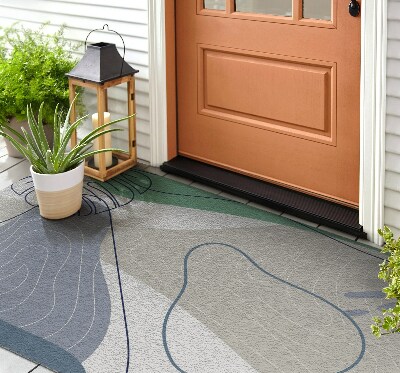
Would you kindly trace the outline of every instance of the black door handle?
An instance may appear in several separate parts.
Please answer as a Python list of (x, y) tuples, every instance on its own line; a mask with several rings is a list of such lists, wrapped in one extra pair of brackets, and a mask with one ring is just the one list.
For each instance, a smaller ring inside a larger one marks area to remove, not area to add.
[(351, 0), (350, 4), (349, 5), (349, 12), (351, 16), (356, 17), (360, 14), (360, 5), (358, 1), (356, 0)]

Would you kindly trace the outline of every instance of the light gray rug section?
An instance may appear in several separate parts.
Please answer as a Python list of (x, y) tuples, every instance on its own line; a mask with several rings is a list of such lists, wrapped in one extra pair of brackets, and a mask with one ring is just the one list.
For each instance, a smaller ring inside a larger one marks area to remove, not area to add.
[[(125, 296), (127, 304), (135, 304), (136, 311), (130, 316), (132, 347), (131, 352), (132, 372), (150, 371), (159, 372), (169, 371), (190, 372), (217, 372), (216, 360), (221, 373), (227, 365), (226, 355), (213, 353), (209, 338), (228, 348), (246, 367), (242, 371), (273, 372), (377, 372), (400, 371), (399, 361), (386, 352), (388, 345), (400, 348), (400, 340), (395, 338), (377, 341), (370, 333), (371, 319), (387, 301), (377, 296), (382, 286), (376, 275), (381, 261), (377, 253), (354, 244), (355, 250), (325, 236), (309, 231), (249, 219), (170, 206), (139, 202), (113, 211), (116, 243), (119, 251), (119, 263), (125, 277), (132, 276), (131, 285)], [(160, 366), (146, 370), (143, 364), (151, 360), (150, 356), (160, 354), (160, 345), (163, 341), (164, 354), (160, 359)], [(102, 260), (112, 265), (113, 255), (109, 249), (111, 237), (107, 237), (102, 245)], [(210, 333), (207, 338), (192, 326), (190, 319), (195, 320)], [(150, 294), (164, 300), (169, 298), (170, 304), (149, 302)], [(134, 345), (136, 335), (138, 345), (146, 346), (148, 359), (144, 359), (139, 347)], [(189, 255), (185, 274), (184, 261), (190, 251), (200, 246)], [(166, 369), (163, 365), (167, 356), (171, 369)], [(161, 341), (164, 326), (166, 339)], [(182, 293), (185, 277), (188, 283)]]
[(110, 316), (110, 303), (108, 290), (101, 268), (99, 254), (100, 245), (109, 227), (109, 215), (76, 216), (60, 221), (47, 221), (39, 216), (37, 209), (33, 209), (0, 226), (0, 319), (53, 343), (61, 347), (82, 361), (92, 354), (103, 339), (108, 327)]
[[(131, 354), (132, 358), (129, 372), (175, 373), (176, 369), (171, 365), (165, 352), (160, 332), (165, 314), (170, 304), (170, 299), (156, 292), (151, 288), (123, 271), (122, 276), (122, 282), (124, 286), (125, 300), (131, 338)], [(185, 328), (182, 332), (178, 329), (174, 330), (174, 337), (189, 353), (192, 366), (197, 367), (197, 371), (207, 368), (207, 373), (257, 373), (254, 369), (203, 324), (183, 309), (177, 307), (175, 314), (181, 325), (189, 329), (190, 333)], [(115, 270), (113, 265), (104, 263), (102, 265), (105, 276), (110, 289), (112, 309), (111, 323), (103, 342), (93, 355), (83, 363), (86, 371), (99, 373), (124, 372), (126, 355), (121, 337), (125, 332), (119, 320), (118, 304), (119, 306), (118, 288), (113, 280)], [(122, 351), (116, 355), (115, 350)], [(114, 350), (110, 349), (110, 345), (114, 346)], [(204, 361), (209, 362), (204, 366)], [(114, 309), (116, 313), (113, 317)]]

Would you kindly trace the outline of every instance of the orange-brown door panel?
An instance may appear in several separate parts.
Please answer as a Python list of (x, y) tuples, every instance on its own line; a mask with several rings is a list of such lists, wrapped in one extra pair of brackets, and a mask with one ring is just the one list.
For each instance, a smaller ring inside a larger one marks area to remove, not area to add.
[[(292, 16), (280, 16), (235, 12), (235, 1), (225, 1), (225, 10), (204, 9), (204, 1), (177, 0), (178, 152), (183, 155), (245, 174), (350, 205), (358, 205), (359, 155), (359, 108), (360, 20), (349, 15), (346, 1), (332, 0), (331, 21), (302, 19), (299, 0), (294, 0)], [(350, 34), (353, 41), (348, 43)]]

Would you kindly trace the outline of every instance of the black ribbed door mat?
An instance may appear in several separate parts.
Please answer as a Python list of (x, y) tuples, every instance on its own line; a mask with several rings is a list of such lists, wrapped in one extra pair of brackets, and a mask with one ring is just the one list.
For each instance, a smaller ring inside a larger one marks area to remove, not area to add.
[(337, 229), (356, 236), (365, 238), (366, 234), (363, 231), (362, 226), (358, 223), (359, 219), (358, 210), (341, 205), (288, 189), (213, 166), (183, 157), (179, 156), (164, 163), (160, 168), (165, 172), (182, 176), (217, 188), (264, 205), (319, 224)]

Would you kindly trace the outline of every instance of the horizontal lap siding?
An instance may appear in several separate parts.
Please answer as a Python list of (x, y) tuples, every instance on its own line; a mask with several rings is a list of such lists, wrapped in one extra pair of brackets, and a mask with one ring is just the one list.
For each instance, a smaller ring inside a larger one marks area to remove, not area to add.
[[(149, 107), (149, 79), (148, 56), (148, 0), (121, 0), (113, 2), (106, 0), (18, 0), (0, 0), (0, 23), (2, 27), (8, 26), (18, 21), (26, 27), (37, 28), (44, 22), (51, 22), (46, 29), (49, 33), (57, 30), (60, 25), (65, 24), (67, 28), (65, 34), (69, 40), (83, 42), (89, 32), (93, 29), (100, 28), (106, 23), (114, 30), (121, 34), (126, 44), (126, 61), (133, 67), (140, 71), (136, 76), (137, 140), (138, 158), (146, 161), (150, 160)], [(110, 111), (116, 116), (125, 115), (126, 92), (121, 88), (114, 88), (109, 96)], [(102, 41), (115, 43), (121, 54), (123, 50), (122, 41), (114, 33), (92, 33), (89, 38), (88, 42), (95, 42)], [(95, 99), (90, 91), (85, 97), (88, 112), (96, 112)], [(127, 147), (126, 133), (120, 132), (116, 137), (115, 146)], [(77, 52), (76, 57), (81, 58), (84, 50), (83, 45)]]
[(385, 186), (385, 217), (384, 215), (385, 224), (389, 226), (394, 230), (396, 234), (400, 234), (400, 0), (388, 0), (388, 48), (387, 71), (387, 107), (386, 140), (386, 163)]

